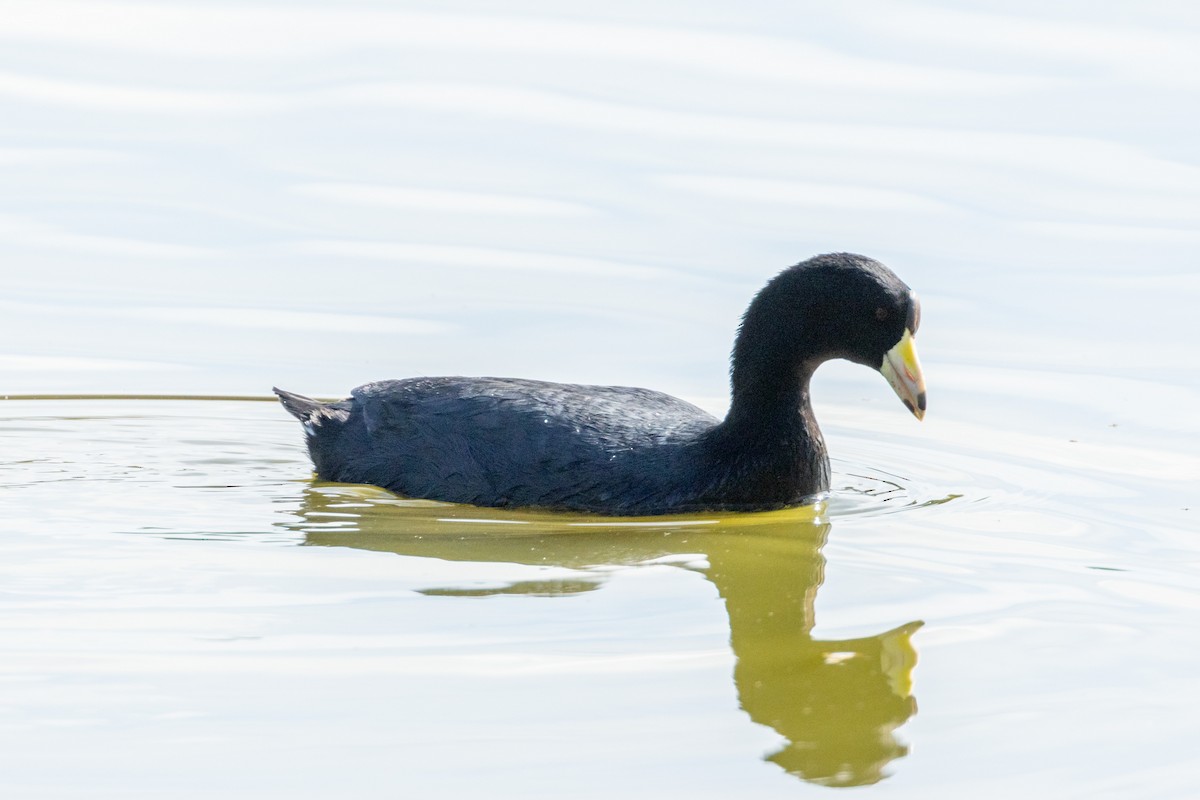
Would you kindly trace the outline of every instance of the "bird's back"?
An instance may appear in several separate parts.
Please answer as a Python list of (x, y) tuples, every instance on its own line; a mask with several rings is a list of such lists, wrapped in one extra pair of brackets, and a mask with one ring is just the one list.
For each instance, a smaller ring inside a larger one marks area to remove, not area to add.
[(513, 379), (452, 377), (408, 379), (367, 384), (354, 390), (350, 400), (324, 407), (324, 417), (311, 413), (309, 448), (320, 477), (330, 480), (372, 483), (408, 496), (487, 506), (535, 506), (584, 510), (627, 510), (654, 506), (680, 487), (695, 486), (695, 461), (686, 454), (718, 421), (695, 406), (663, 393), (628, 387), (588, 386)]

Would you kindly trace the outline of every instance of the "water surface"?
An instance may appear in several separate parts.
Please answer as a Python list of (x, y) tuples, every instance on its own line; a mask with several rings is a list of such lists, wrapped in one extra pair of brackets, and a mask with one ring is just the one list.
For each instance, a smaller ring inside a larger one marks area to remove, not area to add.
[[(0, 785), (13, 797), (388, 797), (401, 796), (776, 797), (854, 793), (912, 797), (1195, 797), (1200, 662), (1191, 641), (1200, 607), (1196, 513), (1200, 505), (1200, 371), (1194, 344), (1200, 187), (1197, 11), (1179, 3), (1097, 4), (850, 2), (827, 6), (617, 1), (592, 9), (533, 0), (378, 3), (6, 0), (0, 30), (0, 397), (0, 437)], [(407, 501), (369, 488), (313, 484), (296, 423), (264, 397), (271, 385), (328, 397), (370, 380), (426, 374), (498, 375), (658, 388), (722, 413), (737, 315), (770, 274), (817, 252), (858, 250), (887, 262), (921, 295), (930, 414), (918, 425), (867, 369), (826, 364), (812, 386), (837, 480), (825, 509), (650, 524), (505, 515)]]
[[(1021, 457), (1004, 455), (988, 430), (882, 434), (868, 425), (891, 417), (848, 412), (858, 427), (826, 423), (835, 453), (835, 491), (826, 506), (760, 514), (627, 520), (507, 512), (408, 500), (374, 488), (312, 482), (295, 423), (273, 403), (131, 400), (13, 400), (0, 405), (6, 434), (4, 548), (6, 781), (31, 793), (73, 794), (86, 785), (139, 786), (197, 796), (220, 790), (301, 793), (481, 792), (494, 781), (543, 797), (584, 774), (583, 796), (651, 796), (681, 783), (702, 797), (737, 792), (786, 797), (806, 786), (889, 785), (914, 794), (970, 792), (984, 772), (996, 786), (1051, 785), (1068, 773), (1098, 790), (1133, 779), (1168, 792), (1189, 783), (1193, 649), (1180, 637), (1200, 601), (1188, 566), (1160, 561), (1156, 553), (1184, 542), (1187, 513), (1144, 515), (1108, 490), (1124, 477), (1101, 463), (1064, 475), (1051, 440)], [(1149, 761), (1137, 770), (1114, 756), (1118, 749)], [(65, 749), (73, 754), (70, 775), (52, 770)]]

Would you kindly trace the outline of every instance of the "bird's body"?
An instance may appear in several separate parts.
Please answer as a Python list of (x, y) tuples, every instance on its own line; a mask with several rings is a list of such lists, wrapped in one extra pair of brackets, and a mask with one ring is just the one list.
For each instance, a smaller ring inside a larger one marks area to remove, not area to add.
[[(371, 383), (355, 389), (348, 400), (328, 404), (276, 389), (285, 408), (304, 423), (309, 451), (318, 475), (325, 480), (374, 484), (411, 497), (487, 506), (534, 507), (621, 515), (677, 513), (701, 510), (753, 510), (800, 504), (829, 488), (828, 457), (808, 400), (808, 381), (815, 366), (830, 357), (861, 358), (857, 350), (822, 345), (843, 324), (810, 307), (820, 294), (796, 293), (792, 278), (798, 273), (807, 287), (819, 275), (805, 264), (784, 272), (763, 290), (747, 312), (735, 346), (731, 411), (723, 422), (681, 399), (647, 389), (566, 384), (503, 378), (429, 377)], [(859, 256), (826, 256), (833, 280), (855, 287), (866, 263), (866, 296), (849, 295), (856, 317), (867, 307), (877, 331), (855, 344), (869, 364), (886, 366), (891, 344), (914, 327), (911, 292), (880, 264)], [(916, 413), (924, 411), (923, 384), (906, 402)], [(787, 336), (774, 330), (783, 322)]]
[[(806, 448), (806, 425), (799, 425), (794, 438), (777, 441), (780, 451), (766, 475), (750, 481), (756, 464), (766, 464), (764, 443), (747, 464), (727, 442), (730, 433), (717, 419), (693, 405), (669, 395), (640, 388), (562, 384), (518, 379), (443, 377), (377, 382), (357, 388), (349, 401), (326, 405), (280, 391), (285, 407), (319, 415), (310, 423), (309, 451), (319, 474), (329, 480), (376, 484), (406, 496), (485, 506), (541, 507), (620, 514), (644, 514), (705, 509), (755, 509), (803, 503), (815, 477), (806, 472), (824, 469), (824, 448)], [(740, 496), (720, 489), (739, 473), (742, 481), (775, 483), (773, 494)]]

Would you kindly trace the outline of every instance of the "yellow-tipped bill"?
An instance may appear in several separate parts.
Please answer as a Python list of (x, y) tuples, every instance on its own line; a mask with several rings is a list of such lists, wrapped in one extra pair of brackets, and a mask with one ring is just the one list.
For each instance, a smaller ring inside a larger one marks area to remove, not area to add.
[(919, 419), (923, 419), (926, 407), (926, 393), (924, 380), (911, 331), (906, 329), (900, 341), (885, 354), (880, 370), (902, 402)]

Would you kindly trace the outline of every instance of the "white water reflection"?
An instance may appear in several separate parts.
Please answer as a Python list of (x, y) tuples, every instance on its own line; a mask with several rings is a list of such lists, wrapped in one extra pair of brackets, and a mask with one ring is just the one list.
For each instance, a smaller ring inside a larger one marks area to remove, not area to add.
[[(221, 314), (190, 321), (218, 328), (200, 355), (149, 311), (128, 313), (121, 326), (45, 323), (21, 313), (0, 319), (1, 349), (10, 354), (160, 360), (171, 344), (194, 369), (177, 390), (255, 393), (273, 381), (331, 394), (368, 379), (425, 372), (501, 372), (556, 379), (651, 384), (693, 397), (720, 394), (736, 316), (765, 276), (816, 251), (865, 251), (894, 265), (927, 299), (926, 361), (973, 364), (974, 353), (999, 347), (988, 332), (1011, 327), (1009, 356), (1057, 369), (1085, 363), (1116, 373), (1135, 367), (1104, 361), (1113, 343), (1171, 362), (1184, 355), (1187, 312), (1200, 290), (1188, 277), (1200, 218), (1200, 169), (1194, 156), (1195, 15), (1172, 4), (1050, 12), (1034, 5), (848, 3), (819, 9), (750, 3), (735, 14), (719, 4), (611, 4), (600, 12), (537, 2), (379, 5), (7, 2), (0, 37), (11, 55), (0, 77), (6, 132), (0, 139), (0, 230), (9, 298), (35, 305), (74, 297), (77, 309), (229, 308), (261, 310), (263, 321), (354, 315), (426, 319), (430, 326), (405, 332), (323, 326), (293, 332), (287, 348), (254, 336), (225, 337)], [(1129, 307), (1096, 283), (1150, 270), (1165, 284)], [(152, 385), (98, 384), (94, 374), (61, 381), (75, 390), (160, 390)], [(17, 370), (6, 376), (11, 389), (41, 391), (40, 377)], [(1070, 347), (1043, 346), (1069, 335)]]
[(424, 188), (346, 183), (313, 183), (296, 187), (298, 192), (343, 203), (401, 209), (469, 214), (487, 214), (533, 216), (579, 216), (593, 214), (594, 210), (581, 205), (544, 198), (448, 191)]

